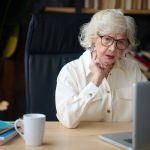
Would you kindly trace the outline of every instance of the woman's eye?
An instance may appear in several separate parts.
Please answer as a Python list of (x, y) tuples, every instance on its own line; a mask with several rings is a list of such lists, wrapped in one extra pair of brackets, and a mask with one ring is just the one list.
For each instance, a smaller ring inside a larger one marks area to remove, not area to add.
[(117, 42), (119, 43), (117, 44), (124, 45), (125, 45), (126, 42), (122, 40), (121, 40)]
[(111, 38), (107, 37), (104, 39), (109, 42), (109, 41), (113, 40)]

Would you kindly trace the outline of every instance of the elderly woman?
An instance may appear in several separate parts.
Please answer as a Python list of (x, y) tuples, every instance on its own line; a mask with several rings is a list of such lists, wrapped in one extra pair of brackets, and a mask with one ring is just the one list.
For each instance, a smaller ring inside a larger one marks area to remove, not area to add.
[(146, 79), (144, 75), (142, 74), (138, 65), (136, 62), (130, 59), (125, 56), (126, 51), (136, 46), (135, 34), (135, 23), (133, 18), (128, 16), (124, 16), (120, 10), (114, 9), (108, 9), (96, 13), (92, 18), (90, 22), (85, 24), (81, 29), (81, 33), (79, 37), (81, 46), (83, 46), (86, 50), (80, 57), (79, 59), (70, 62), (63, 67), (59, 74), (57, 79), (56, 94), (56, 103), (57, 115), (58, 119), (65, 127), (70, 128), (74, 128), (78, 126), (81, 121), (111, 121), (115, 122), (118, 121), (132, 121), (132, 84), (139, 81), (145, 81)]

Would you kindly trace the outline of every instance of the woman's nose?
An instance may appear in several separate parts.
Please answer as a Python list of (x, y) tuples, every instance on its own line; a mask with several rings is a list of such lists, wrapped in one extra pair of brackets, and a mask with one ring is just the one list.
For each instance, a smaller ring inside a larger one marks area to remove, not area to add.
[(114, 41), (112, 45), (109, 46), (109, 51), (113, 51), (112, 52), (116, 50), (117, 46), (116, 45), (116, 41)]

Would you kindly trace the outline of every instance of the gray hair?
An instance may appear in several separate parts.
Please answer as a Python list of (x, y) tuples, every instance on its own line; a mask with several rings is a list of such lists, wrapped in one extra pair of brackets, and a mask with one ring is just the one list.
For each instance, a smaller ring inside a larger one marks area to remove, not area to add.
[(94, 14), (89, 23), (84, 24), (81, 28), (80, 30), (79, 39), (81, 46), (85, 48), (86, 49), (90, 47), (94, 44), (93, 42), (96, 37), (97, 37), (97, 33), (101, 34), (118, 33), (125, 33), (130, 43), (129, 49), (131, 49), (135, 47), (137, 45), (136, 40), (136, 26), (135, 22), (133, 18), (129, 16), (125, 16), (121, 10), (119, 9), (105, 9), (107, 10), (102, 10)]

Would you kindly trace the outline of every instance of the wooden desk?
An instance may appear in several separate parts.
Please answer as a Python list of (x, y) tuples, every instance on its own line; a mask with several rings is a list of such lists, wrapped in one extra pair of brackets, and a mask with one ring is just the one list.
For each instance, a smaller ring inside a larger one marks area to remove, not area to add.
[(98, 136), (99, 134), (112, 132), (129, 131), (131, 130), (131, 123), (112, 123), (92, 122), (81, 122), (78, 128), (74, 129), (67, 129), (62, 126), (59, 122), (46, 122), (46, 127), (45, 132), (43, 145), (35, 147), (26, 145), (19, 135), (13, 139), (13, 140), (2, 146), (0, 146), (0, 150), (119, 150), (119, 148), (115, 146), (105, 142), (99, 139)]

